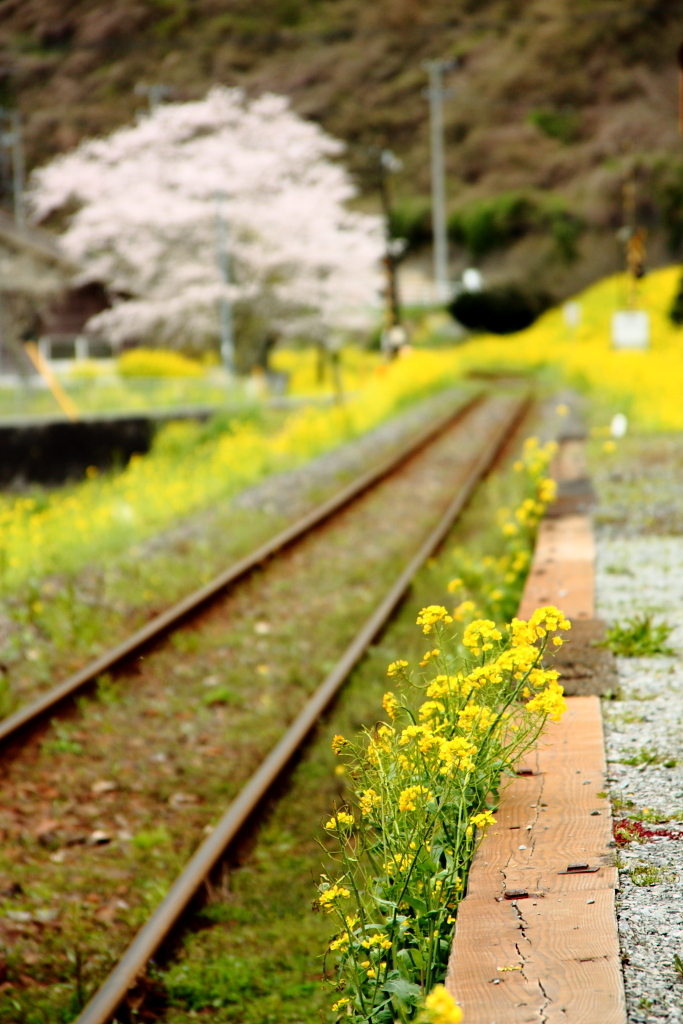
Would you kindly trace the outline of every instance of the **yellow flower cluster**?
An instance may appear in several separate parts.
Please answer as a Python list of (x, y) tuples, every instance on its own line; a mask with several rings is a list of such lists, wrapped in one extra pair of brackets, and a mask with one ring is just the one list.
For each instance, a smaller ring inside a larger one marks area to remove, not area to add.
[(362, 814), (369, 815), (376, 808), (380, 807), (382, 802), (381, 797), (374, 789), (368, 788), (360, 793), (359, 803)]
[(420, 1020), (427, 1024), (461, 1024), (463, 1017), (462, 1009), (443, 985), (439, 984), (432, 989), (425, 999), (425, 1011)]
[(474, 826), (480, 829), (485, 829), (494, 824), (495, 824), (496, 820), (490, 810), (487, 810), (474, 815), (470, 819), (470, 825)]
[[(470, 861), (481, 835), (496, 821), (490, 805), (499, 789), (501, 770), (511, 773), (520, 756), (530, 749), (547, 722), (563, 713), (564, 702), (557, 672), (542, 665), (552, 634), (570, 627), (561, 610), (550, 606), (537, 610), (526, 623), (518, 619), (500, 630), (491, 619), (479, 619), (465, 629), (465, 643), (478, 662), (464, 659), (455, 639), (440, 631), (439, 655), (454, 672), (436, 674), (432, 658), (425, 658), (425, 680), (408, 682), (400, 703), (389, 690), (382, 701), (392, 724), (380, 723), (358, 744), (343, 742), (341, 749), (351, 760), (347, 777), (361, 815), (338, 811), (325, 826), (339, 843), (334, 855), (344, 872), (337, 887), (351, 879), (361, 923), (350, 926), (334, 895), (328, 898), (340, 927), (330, 947), (338, 963), (339, 981), (354, 998), (345, 1006), (352, 1024), (359, 1024), (390, 995), (385, 949), (405, 950), (406, 979), (428, 991), (447, 969), (441, 952), (448, 949), (456, 909), (462, 897)], [(459, 1007), (437, 987), (426, 1000), (423, 1021), (459, 1020)], [(433, 604), (421, 610), (417, 625), (425, 629), (448, 621), (445, 608)], [(318, 902), (324, 907), (324, 891)]]
[(546, 636), (550, 632), (561, 630), (567, 631), (571, 628), (571, 624), (562, 613), (555, 606), (547, 606), (534, 611), (531, 617), (527, 622), (513, 618), (511, 625), (511, 633), (513, 646), (517, 647), (532, 644)]
[(433, 799), (433, 794), (426, 787), (418, 785), (413, 785), (403, 790), (400, 794), (398, 800), (398, 807), (401, 812), (413, 811), (417, 808), (418, 803), (424, 804)]
[(495, 368), (497, 374), (508, 367), (517, 373), (522, 366), (533, 372), (541, 367), (555, 369), (568, 381), (580, 378), (607, 422), (613, 413), (626, 410), (634, 426), (650, 431), (680, 431), (683, 427), (683, 351), (681, 328), (670, 321), (668, 314), (681, 277), (680, 264), (650, 272), (639, 284), (638, 306), (650, 316), (651, 345), (648, 351), (616, 350), (612, 345), (611, 319), (615, 310), (628, 308), (631, 279), (625, 274), (610, 276), (594, 284), (575, 298), (581, 305), (581, 324), (574, 329), (567, 327), (560, 305), (550, 310), (530, 327), (514, 336), (514, 345), (506, 337), (480, 337), (460, 350), (462, 370)]
[(361, 947), (367, 949), (375, 947), (383, 949), (390, 949), (392, 946), (391, 940), (388, 939), (386, 935), (380, 932), (377, 932), (361, 942)]
[[(152, 453), (133, 457), (122, 473), (96, 474), (81, 483), (43, 495), (40, 500), (7, 494), (0, 497), (0, 583), (8, 592), (30, 579), (39, 579), (53, 572), (76, 571), (85, 565), (114, 555), (180, 518), (223, 499), (274, 472), (293, 467), (377, 426), (405, 405), (443, 387), (451, 387), (457, 373), (458, 354), (454, 351), (417, 352), (381, 366), (368, 365), (355, 382), (360, 385), (343, 405), (305, 406), (288, 413), (279, 428), (236, 420), (224, 434), (207, 437), (203, 426), (190, 423), (170, 424), (158, 433)], [(342, 359), (354, 360), (354, 353), (344, 353)]]
[(402, 673), (404, 669), (408, 666), (408, 662), (404, 660), (397, 660), (389, 665), (387, 671), (387, 676), (392, 677)]
[(502, 640), (502, 635), (492, 620), (479, 619), (474, 621), (466, 627), (463, 637), (463, 644), (470, 649), (473, 653), (478, 654), (493, 649), (493, 643)]
[(389, 691), (384, 694), (382, 703), (385, 710), (391, 719), (395, 718), (397, 709), (399, 706), (398, 702), (393, 692)]
[(334, 904), (341, 899), (349, 899), (351, 895), (350, 891), (346, 888), (337, 884), (336, 883), (324, 890), (319, 894), (317, 902), (320, 907), (327, 913), (332, 913), (335, 909)]
[(348, 741), (340, 734), (338, 734), (333, 737), (333, 739), (331, 743), (331, 747), (334, 753), (338, 755), (343, 752), (344, 748), (348, 746)]
[(442, 622), (450, 624), (453, 620), (444, 606), (432, 605), (424, 608), (419, 613), (416, 621), (417, 625), (423, 626), (423, 633), (428, 634), (436, 623)]
[(538, 712), (549, 717), (552, 721), (559, 721), (564, 713), (567, 709), (567, 705), (563, 695), (563, 689), (561, 685), (552, 679), (548, 686), (527, 702), (526, 707), (528, 711), (534, 712)]
[(335, 831), (338, 829), (347, 829), (353, 827), (354, 823), (354, 816), (348, 812), (342, 811), (338, 811), (334, 818), (330, 818), (324, 826), (326, 830)]

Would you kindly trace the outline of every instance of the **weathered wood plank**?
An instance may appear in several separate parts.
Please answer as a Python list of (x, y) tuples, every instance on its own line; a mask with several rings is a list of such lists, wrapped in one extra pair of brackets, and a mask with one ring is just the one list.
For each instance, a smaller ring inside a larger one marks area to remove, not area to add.
[[(467, 894), (459, 908), (446, 985), (463, 1006), (466, 1024), (623, 1024), (626, 1018), (614, 900), (618, 877), (613, 861), (610, 807), (604, 793), (606, 766), (599, 699), (591, 696), (568, 698), (568, 711), (560, 723), (552, 724), (525, 764), (536, 774), (516, 777), (503, 792), (495, 824), (480, 846), (470, 872)], [(584, 515), (570, 515), (543, 522), (519, 614), (527, 619), (537, 607), (550, 603), (559, 606), (571, 620), (594, 618), (594, 544), (590, 520)], [(564, 873), (570, 864), (586, 863), (597, 872)], [(515, 891), (529, 893), (527, 897), (505, 899)]]
[(569, 618), (590, 619), (594, 617), (594, 568), (595, 546), (589, 517), (584, 515), (573, 515), (555, 519), (546, 519), (541, 523), (535, 552), (519, 611), (519, 617), (526, 620), (537, 607), (552, 604), (559, 606)]
[(458, 930), (468, 941), (457, 945), (456, 969), (452, 970), (448, 984), (462, 1005), (466, 1024), (556, 1024), (624, 1024), (625, 1016), (621, 984), (618, 942), (614, 924), (613, 891), (596, 888), (579, 892), (567, 892), (547, 898), (499, 902), (467, 898), (461, 905), (458, 915)]

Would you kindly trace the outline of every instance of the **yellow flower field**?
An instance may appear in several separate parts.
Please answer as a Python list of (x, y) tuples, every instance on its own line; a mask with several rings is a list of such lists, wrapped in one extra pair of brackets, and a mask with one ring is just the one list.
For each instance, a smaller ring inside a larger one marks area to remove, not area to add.
[(29, 496), (0, 495), (0, 589), (7, 592), (27, 581), (55, 572), (75, 570), (150, 535), (182, 517), (226, 497), (271, 473), (293, 467), (375, 426), (412, 402), (454, 382), (457, 375), (457, 356), (452, 352), (413, 353), (393, 363), (369, 369), (366, 386), (345, 404), (322, 407), (306, 406), (289, 414), (275, 432), (250, 422), (234, 423), (231, 430), (201, 442), (201, 428), (191, 423), (170, 424), (161, 432), (150, 455), (134, 457), (121, 473), (100, 475), (94, 473), (82, 483), (61, 490)]
[(625, 273), (604, 279), (576, 297), (581, 306), (582, 321), (574, 333), (565, 323), (561, 307), (550, 310), (527, 330), (502, 338), (490, 336), (473, 341), (461, 347), (461, 369), (485, 368), (499, 370), (557, 368), (567, 381), (589, 391), (602, 409), (625, 412), (638, 428), (649, 430), (683, 430), (683, 330), (670, 323), (667, 315), (681, 275), (681, 267), (669, 267), (651, 273), (639, 284), (639, 307), (650, 312), (651, 346), (649, 351), (617, 351), (611, 348), (611, 317), (616, 309), (625, 308), (628, 284)]

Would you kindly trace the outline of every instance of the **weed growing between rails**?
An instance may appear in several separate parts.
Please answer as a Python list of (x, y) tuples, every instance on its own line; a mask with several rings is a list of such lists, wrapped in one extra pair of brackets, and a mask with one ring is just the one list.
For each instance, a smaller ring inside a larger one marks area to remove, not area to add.
[[(385, 693), (383, 704), (388, 718), (354, 742), (337, 735), (332, 748), (346, 760), (348, 803), (334, 810), (325, 827), (336, 839), (337, 877), (322, 876), (316, 908), (333, 915), (339, 931), (330, 946), (329, 956), (336, 960), (338, 997), (332, 1010), (354, 1024), (413, 1020), (423, 1000), (445, 976), (455, 916), (478, 839), (495, 820), (493, 814), (503, 778), (512, 775), (519, 758), (536, 742), (549, 719), (558, 721), (566, 707), (557, 671), (541, 667), (547, 646), (563, 643), (557, 632), (571, 627), (561, 611), (551, 606), (537, 610), (528, 622), (515, 619), (501, 631), (492, 620), (478, 619), (467, 625), (461, 639), (450, 629), (453, 619), (442, 606), (424, 607), (416, 621), (435, 644), (428, 671), (415, 678), (403, 659), (390, 664), (388, 672), (401, 691)], [(460, 656), (461, 644), (468, 650), (468, 657)]]
[(456, 619), (461, 620), (482, 615), (489, 616), (499, 623), (509, 621), (517, 610), (529, 568), (538, 526), (548, 506), (556, 498), (556, 484), (547, 474), (548, 467), (557, 449), (555, 442), (549, 442), (542, 446), (534, 436), (525, 441), (520, 459), (514, 463), (514, 470), (522, 476), (524, 496), (516, 508), (501, 507), (497, 514), (499, 533), (496, 539), (496, 553), (488, 553), (482, 556), (471, 555), (465, 548), (456, 548), (452, 554), (452, 566), (458, 576), (449, 583), (448, 590), (463, 599), (453, 613)]

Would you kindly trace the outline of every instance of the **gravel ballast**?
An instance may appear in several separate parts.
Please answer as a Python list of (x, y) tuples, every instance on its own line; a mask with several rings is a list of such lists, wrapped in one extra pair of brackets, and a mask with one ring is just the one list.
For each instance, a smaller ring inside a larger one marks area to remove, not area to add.
[[(629, 1024), (644, 1024), (649, 1021), (683, 1022), (683, 977), (676, 966), (676, 956), (683, 956), (683, 662), (679, 655), (617, 659), (619, 686), (612, 698), (602, 700), (608, 767), (608, 781), (616, 827), (620, 881), (617, 910)], [(650, 515), (641, 491), (637, 504), (629, 492), (643, 452), (638, 451), (632, 472), (613, 472), (607, 481), (609, 513), (597, 531), (597, 614), (609, 623), (621, 623), (639, 613), (652, 613), (655, 622), (665, 621), (675, 627), (667, 643), (678, 652), (683, 652), (683, 537), (661, 534), (661, 517)], [(619, 822), (635, 822), (642, 841), (623, 842)], [(664, 462), (658, 468), (663, 478), (668, 474)], [(617, 503), (619, 507), (618, 524), (612, 514)]]

